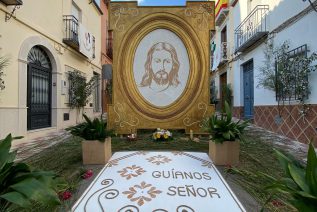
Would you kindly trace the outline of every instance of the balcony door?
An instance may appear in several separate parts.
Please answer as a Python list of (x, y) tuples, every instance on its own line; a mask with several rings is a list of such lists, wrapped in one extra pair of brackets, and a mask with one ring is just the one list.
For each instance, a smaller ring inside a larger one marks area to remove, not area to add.
[(250, 119), (253, 118), (254, 98), (254, 88), (253, 69), (253, 60), (251, 60), (243, 65), (243, 80), (244, 100), (244, 116), (246, 119)]
[(51, 90), (52, 70), (50, 61), (48, 56), (46, 53), (41, 47), (35, 46), (30, 51), (28, 55), (27, 84), (27, 129), (31, 130), (49, 127), (51, 126)]

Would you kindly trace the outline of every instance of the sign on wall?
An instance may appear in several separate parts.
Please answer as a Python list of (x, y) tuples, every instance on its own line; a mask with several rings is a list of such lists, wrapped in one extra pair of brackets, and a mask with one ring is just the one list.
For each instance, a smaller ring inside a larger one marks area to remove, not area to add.
[(93, 57), (93, 42), (94, 38), (92, 34), (88, 31), (87, 30), (80, 22), (79, 24), (79, 51), (83, 54), (90, 59), (94, 58)]

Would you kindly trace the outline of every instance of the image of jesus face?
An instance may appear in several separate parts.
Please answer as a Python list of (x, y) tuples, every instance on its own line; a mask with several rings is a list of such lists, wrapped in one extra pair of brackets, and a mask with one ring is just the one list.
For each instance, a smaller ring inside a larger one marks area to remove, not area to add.
[(176, 50), (171, 44), (164, 42), (159, 42), (151, 47), (147, 55), (147, 59), (145, 63), (145, 73), (139, 86), (143, 87), (149, 86), (153, 90), (160, 92), (165, 90), (171, 86), (176, 87), (180, 83), (178, 79), (179, 63), (177, 56)]
[(157, 50), (159, 51), (155, 51), (152, 56), (152, 62), (151, 64), (152, 70), (154, 74), (153, 78), (155, 82), (159, 85), (167, 85), (169, 81), (168, 80), (169, 75), (172, 70), (173, 64), (171, 63), (173, 63), (171, 54), (168, 51), (164, 50)]

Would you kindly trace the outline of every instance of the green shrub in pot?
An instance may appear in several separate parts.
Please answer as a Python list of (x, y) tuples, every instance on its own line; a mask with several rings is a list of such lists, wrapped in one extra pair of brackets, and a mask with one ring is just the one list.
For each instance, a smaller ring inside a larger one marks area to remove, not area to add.
[(94, 120), (90, 120), (85, 114), (84, 116), (85, 122), (74, 127), (69, 128), (69, 129), (73, 135), (79, 136), (86, 139), (82, 141), (82, 156), (84, 165), (93, 164), (106, 164), (110, 158), (112, 154), (111, 141), (111, 131), (106, 130), (108, 124), (101, 119), (95, 118)]
[(226, 101), (225, 104), (225, 114), (222, 113), (219, 118), (215, 113), (204, 121), (204, 129), (210, 133), (212, 137), (212, 141), (216, 143), (222, 143), (225, 141), (233, 141), (240, 140), (245, 128), (248, 126), (248, 121), (243, 121), (239, 120), (238, 122), (234, 122), (232, 119), (232, 113), (230, 109), (229, 105)]
[(107, 128), (107, 122), (106, 122), (101, 119), (95, 118), (94, 120), (90, 120), (84, 113), (83, 116), (86, 122), (80, 124), (76, 126), (69, 128), (72, 134), (83, 138), (86, 140), (98, 140), (102, 142), (104, 142), (107, 137), (111, 136), (111, 131), (109, 131), (105, 128)]

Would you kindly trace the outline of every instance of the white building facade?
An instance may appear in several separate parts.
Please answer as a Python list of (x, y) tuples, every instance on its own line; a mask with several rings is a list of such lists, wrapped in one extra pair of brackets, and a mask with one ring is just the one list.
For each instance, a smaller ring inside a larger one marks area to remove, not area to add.
[[(0, 91), (0, 139), (11, 133), (15, 136), (23, 136), (26, 140), (45, 135), (76, 124), (83, 119), (75, 109), (70, 109), (69, 74), (75, 70), (79, 71), (83, 77), (88, 80), (95, 76), (101, 77), (101, 20), (102, 12), (100, 8), (100, 1), (59, 0), (37, 1), (33, 0), (27, 1), (18, 0), (10, 1), (0, 0), (0, 57), (7, 57), (11, 60), (5, 70), (5, 74), (3, 78), (5, 85), (5, 89)], [(101, 90), (98, 82), (88, 103), (84, 109), (84, 113), (91, 117), (101, 116)]]
[[(260, 81), (264, 77), (261, 71), (266, 65), (266, 59), (265, 54), (268, 44), (272, 45), (276, 48), (287, 42), (289, 47), (287, 50), (290, 55), (295, 55), (302, 54), (308, 57), (315, 52), (317, 52), (317, 29), (316, 25), (317, 17), (317, 13), (313, 7), (317, 8), (317, 1), (313, 1), (313, 5), (306, 1), (266, 0), (231, 0), (223, 2), (222, 11), (218, 12), (216, 19), (216, 24), (218, 28), (213, 39), (216, 44), (216, 50), (213, 57), (217, 57), (217, 46), (223, 45), (223, 29), (226, 28), (227, 44), (229, 55), (225, 63), (214, 62), (212, 76), (216, 83), (220, 87), (226, 83), (231, 85), (232, 91), (232, 104), (235, 117), (252, 119), (256, 125), (278, 133), (299, 141), (305, 143), (312, 139), (317, 138), (317, 72), (313, 72), (308, 75), (308, 80), (310, 89), (310, 93), (303, 106), (296, 95), (288, 95), (287, 98), (281, 98), (280, 92), (275, 89), (270, 89), (262, 87)], [(278, 70), (275, 65), (272, 65), (272, 72), (276, 77), (280, 77)], [(219, 88), (218, 97), (222, 101), (223, 94)], [(288, 82), (293, 83), (296, 88), (297, 79), (295, 78)], [(273, 57), (272, 64), (276, 64), (277, 60)]]

